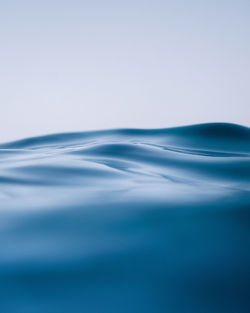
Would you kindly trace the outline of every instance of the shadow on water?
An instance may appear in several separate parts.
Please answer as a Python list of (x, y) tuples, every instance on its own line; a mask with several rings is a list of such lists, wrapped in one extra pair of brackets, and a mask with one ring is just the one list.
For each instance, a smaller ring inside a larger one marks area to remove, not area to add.
[(0, 145), (0, 312), (7, 313), (86, 313), (166, 313), (249, 313), (250, 254), (249, 250), (250, 226), (250, 129), (239, 125), (218, 123), (197, 125), (165, 129), (124, 129), (77, 133), (58, 134), (25, 139)]

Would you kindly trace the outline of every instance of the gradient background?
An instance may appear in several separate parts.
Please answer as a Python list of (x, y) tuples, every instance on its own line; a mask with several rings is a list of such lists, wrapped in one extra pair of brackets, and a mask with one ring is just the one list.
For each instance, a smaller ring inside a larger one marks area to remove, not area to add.
[(102, 0), (77, 1), (52, 0), (34, 1), (9, 0), (0, 2), (0, 141), (6, 141), (23, 137), (49, 133), (123, 127), (157, 128), (196, 123), (222, 121), (250, 125), (250, 0), (194, 0), (184, 1), (134, 0), (120, 1)]

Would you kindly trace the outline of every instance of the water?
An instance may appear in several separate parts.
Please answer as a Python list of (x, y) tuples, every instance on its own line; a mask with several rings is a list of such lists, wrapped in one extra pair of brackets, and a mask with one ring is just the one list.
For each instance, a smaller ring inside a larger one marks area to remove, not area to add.
[(129, 129), (52, 135), (27, 139), (0, 145), (0, 313), (7, 313), (209, 313), (249, 313), (250, 247), (250, 128), (228, 124), (207, 124), (169, 129), (151, 130)]

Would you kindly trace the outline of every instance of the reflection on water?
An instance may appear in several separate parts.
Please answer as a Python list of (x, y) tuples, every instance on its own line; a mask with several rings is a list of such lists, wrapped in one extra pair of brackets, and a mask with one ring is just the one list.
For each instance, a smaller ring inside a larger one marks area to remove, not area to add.
[(178, 128), (154, 130), (129, 129), (53, 135), (33, 138), (0, 145), (0, 312), (6, 313), (156, 313), (248, 313), (249, 305), (250, 253), (249, 249), (250, 223), (250, 129), (241, 126), (228, 124), (205, 124)]

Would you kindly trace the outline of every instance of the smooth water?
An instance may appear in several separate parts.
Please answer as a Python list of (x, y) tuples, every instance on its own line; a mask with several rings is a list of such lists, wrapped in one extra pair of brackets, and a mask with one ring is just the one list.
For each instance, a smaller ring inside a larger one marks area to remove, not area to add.
[(177, 128), (153, 130), (128, 129), (52, 135), (27, 139), (0, 145), (0, 313), (200, 313), (249, 313), (250, 250), (250, 128), (228, 124), (206, 124)]

